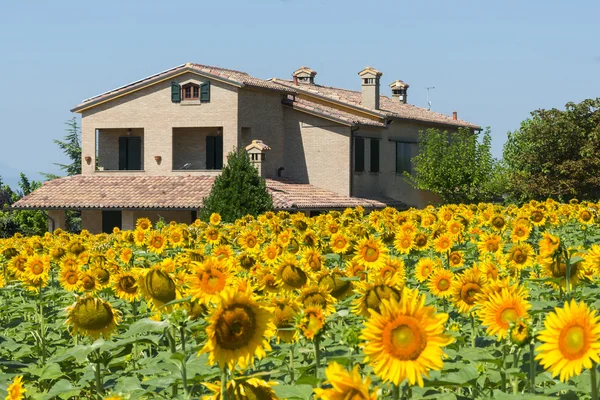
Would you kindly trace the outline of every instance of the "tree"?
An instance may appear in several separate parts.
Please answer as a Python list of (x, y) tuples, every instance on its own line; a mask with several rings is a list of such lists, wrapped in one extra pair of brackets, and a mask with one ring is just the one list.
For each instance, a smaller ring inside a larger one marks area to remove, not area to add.
[(0, 237), (11, 237), (16, 233), (20, 233), (26, 235), (41, 235), (45, 233), (47, 229), (47, 217), (44, 211), (38, 210), (11, 210), (10, 205), (41, 186), (41, 182), (31, 181), (21, 172), (20, 179), (18, 184), (20, 189), (15, 192), (6, 185), (2, 186), (0, 177)]
[[(65, 122), (67, 134), (62, 141), (57, 139), (52, 141), (60, 147), (71, 162), (70, 164), (53, 163), (58, 166), (69, 176), (76, 175), (81, 173), (81, 161), (82, 155), (80, 134), (82, 133), (75, 117)], [(69, 232), (77, 232), (81, 231), (81, 211), (66, 211), (66, 227)], [(43, 175), (49, 180), (59, 178), (60, 176), (53, 174), (44, 173)]]
[(600, 98), (585, 100), (578, 104), (570, 102), (566, 104), (565, 110), (553, 109), (548, 110), (540, 109), (532, 112), (530, 118), (522, 122), (520, 128), (513, 132), (509, 132), (503, 155), (507, 168), (507, 188), (510, 195), (517, 201), (551, 198), (562, 201), (577, 198), (583, 200), (597, 200), (600, 195), (600, 119)]
[(479, 133), (475, 133), (466, 128), (461, 128), (456, 132), (449, 133), (432, 128), (420, 133), (419, 146), (419, 154), (412, 159), (414, 167), (414, 175), (404, 173), (409, 183), (416, 188), (430, 191), (439, 196), (445, 203), (464, 203), (488, 201), (499, 195), (498, 189), (501, 185), (502, 174), (501, 165), (491, 156), (491, 136), (489, 128), (484, 131), (481, 141), (479, 141)]
[(204, 205), (200, 212), (201, 219), (207, 221), (212, 213), (219, 213), (223, 221), (232, 222), (246, 215), (257, 215), (273, 209), (272, 199), (267, 191), (265, 180), (259, 176), (256, 168), (252, 165), (246, 152), (242, 150), (229, 152), (227, 163), (223, 168), (222, 173), (215, 180), (211, 192), (208, 197), (204, 198)]

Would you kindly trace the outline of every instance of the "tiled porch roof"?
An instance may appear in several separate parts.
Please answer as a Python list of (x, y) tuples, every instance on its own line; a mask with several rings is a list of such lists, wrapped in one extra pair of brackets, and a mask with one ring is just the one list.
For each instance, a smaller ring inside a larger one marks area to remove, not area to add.
[[(23, 209), (196, 209), (202, 207), (202, 201), (210, 192), (215, 176), (92, 176), (77, 175), (45, 182), (42, 187), (13, 204), (12, 208)], [(382, 208), (388, 206), (400, 208), (407, 208), (406, 204), (392, 199), (359, 198), (340, 195), (308, 184), (302, 184), (284, 180), (267, 179), (267, 187), (276, 209), (291, 210), (330, 209), (342, 209), (347, 207)]]
[(340, 110), (333, 107), (329, 107), (322, 104), (319, 104), (297, 96), (294, 101), (284, 101), (284, 104), (294, 109), (299, 111), (317, 115), (326, 118), (331, 119), (344, 124), (352, 125), (357, 124), (370, 126), (383, 127), (387, 126), (380, 120), (378, 121)]

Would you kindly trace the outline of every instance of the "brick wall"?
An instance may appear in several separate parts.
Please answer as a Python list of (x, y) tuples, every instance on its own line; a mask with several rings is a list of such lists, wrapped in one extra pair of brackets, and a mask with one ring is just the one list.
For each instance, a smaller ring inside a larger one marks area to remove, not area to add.
[[(238, 144), (239, 137), (238, 124), (238, 88), (211, 79), (211, 99), (209, 103), (200, 103), (199, 101), (176, 103), (171, 103), (171, 81), (182, 82), (193, 78), (198, 82), (204, 82), (208, 80), (188, 73), (129, 94), (82, 112), (82, 157), (91, 156), (92, 160), (89, 165), (83, 161), (82, 174), (93, 174), (95, 166), (96, 129), (115, 129), (142, 128), (144, 133), (144, 175), (168, 175), (172, 173), (173, 159), (173, 128), (205, 127), (210, 128), (223, 127), (223, 151), (225, 155)], [(155, 162), (155, 156), (161, 156), (161, 163)]]
[(350, 127), (287, 108), (284, 109), (285, 123), (284, 163), (285, 170), (283, 175), (297, 181), (314, 185), (344, 195), (349, 195), (350, 187)]

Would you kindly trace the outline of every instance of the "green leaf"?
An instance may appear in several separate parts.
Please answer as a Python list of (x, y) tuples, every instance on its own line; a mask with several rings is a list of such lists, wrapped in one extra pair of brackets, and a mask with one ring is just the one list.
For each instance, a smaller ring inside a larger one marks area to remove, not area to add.
[(65, 379), (61, 379), (55, 383), (49, 391), (49, 392), (45, 394), (43, 398), (44, 400), (48, 399), (49, 400), (57, 396), (61, 398), (70, 398), (78, 394), (81, 390), (81, 388), (75, 386), (69, 381)]
[(290, 400), (294, 399), (306, 400), (310, 400), (313, 392), (313, 386), (304, 384), (289, 385), (285, 384), (280, 384), (273, 387), (273, 389), (278, 397)]
[(42, 370), (39, 377), (40, 380), (50, 380), (55, 379), (64, 375), (58, 363), (50, 363), (45, 366)]
[(132, 324), (128, 330), (124, 335), (126, 337), (138, 334), (146, 334), (149, 332), (163, 331), (169, 324), (168, 320), (158, 322), (148, 318), (144, 318)]

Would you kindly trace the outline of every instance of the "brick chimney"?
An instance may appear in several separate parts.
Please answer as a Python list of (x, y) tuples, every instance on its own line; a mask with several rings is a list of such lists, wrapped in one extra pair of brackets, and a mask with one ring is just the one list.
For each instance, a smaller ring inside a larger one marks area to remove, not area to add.
[(314, 77), (316, 76), (317, 72), (305, 66), (302, 66), (297, 70), (293, 72), (293, 80), (295, 85), (302, 84), (314, 84)]
[(400, 80), (397, 80), (389, 85), (392, 91), (392, 100), (397, 101), (403, 104), (407, 104), (407, 92), (409, 85)]
[(381, 72), (371, 67), (367, 67), (358, 73), (361, 78), (362, 84), (362, 92), (361, 105), (370, 108), (379, 110), (380, 92), (380, 77), (383, 76)]
[(453, 120), (457, 120), (458, 119), (457, 116), (457, 111), (453, 111)]
[(264, 144), (262, 140), (253, 140), (252, 143), (245, 147), (245, 149), (249, 156), (250, 160), (252, 164), (257, 170), (260, 176), (264, 178), (266, 176), (266, 172), (264, 167), (265, 155), (266, 152), (271, 149), (268, 145)]

